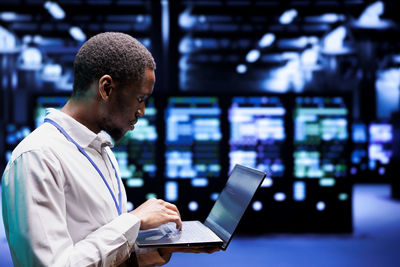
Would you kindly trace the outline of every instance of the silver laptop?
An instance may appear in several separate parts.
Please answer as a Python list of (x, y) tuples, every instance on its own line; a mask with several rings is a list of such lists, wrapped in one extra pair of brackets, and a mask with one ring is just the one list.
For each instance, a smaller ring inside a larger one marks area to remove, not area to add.
[(266, 175), (264, 172), (237, 164), (232, 171), (225, 186), (204, 223), (197, 221), (183, 221), (182, 231), (176, 230), (176, 223), (167, 223), (157, 228), (146, 230), (141, 230), (136, 241), (139, 247), (191, 247), (189, 246), (219, 247), (225, 251), (242, 217), (253, 197)]

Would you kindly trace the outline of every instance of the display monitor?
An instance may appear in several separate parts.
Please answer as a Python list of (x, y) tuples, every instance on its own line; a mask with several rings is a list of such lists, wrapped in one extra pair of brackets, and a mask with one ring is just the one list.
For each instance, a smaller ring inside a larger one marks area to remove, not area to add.
[(217, 97), (191, 97), (185, 96), (183, 97), (169, 97), (165, 113), (166, 130), (165, 149), (165, 176), (169, 179), (194, 179), (204, 186), (204, 183), (208, 184), (208, 179), (219, 177), (221, 169), (220, 156), (220, 142), (222, 137), (220, 121), (221, 111)]
[(366, 124), (359, 122), (352, 124), (352, 137), (351, 141), (352, 141), (351, 163), (350, 174), (353, 175), (357, 175), (367, 170), (368, 168), (368, 153), (367, 149), (369, 140), (367, 128)]
[(230, 171), (236, 164), (243, 164), (263, 171), (267, 173), (269, 177), (282, 177), (285, 169), (285, 163), (283, 157), (283, 144), (286, 139), (284, 117), (287, 111), (283, 106), (279, 97), (254, 96), (250, 97), (233, 97), (228, 114), (228, 118), (230, 126), (230, 132), (229, 145), (230, 149), (229, 156), (229, 166)]
[(330, 178), (345, 177), (347, 172), (348, 164), (346, 154), (348, 134), (348, 109), (342, 97), (312, 97), (302, 96), (296, 98), (294, 114), (294, 176), (297, 178)]
[(390, 123), (381, 121), (379, 122), (373, 122), (367, 125), (366, 124), (358, 123), (353, 124), (352, 129), (352, 145), (351, 162), (352, 166), (350, 170), (350, 174), (356, 176), (364, 181), (373, 179), (387, 175), (387, 168), (390, 163), (392, 155), (393, 131), (393, 127)]
[(384, 175), (386, 171), (386, 167), (389, 165), (392, 154), (393, 132), (393, 128), (391, 124), (381, 122), (383, 123), (371, 123), (369, 126), (369, 140), (368, 147), (369, 169), (372, 170), (378, 170), (379, 175)]

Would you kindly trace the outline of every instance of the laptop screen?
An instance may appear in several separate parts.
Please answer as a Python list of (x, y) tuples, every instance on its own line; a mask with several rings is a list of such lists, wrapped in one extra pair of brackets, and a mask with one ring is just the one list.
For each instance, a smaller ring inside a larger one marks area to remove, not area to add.
[(235, 165), (224, 188), (206, 220), (204, 224), (214, 231), (224, 242), (223, 248), (227, 246), (241, 218), (246, 210), (256, 191), (261, 184), (266, 174), (263, 172), (247, 167), (240, 165)]

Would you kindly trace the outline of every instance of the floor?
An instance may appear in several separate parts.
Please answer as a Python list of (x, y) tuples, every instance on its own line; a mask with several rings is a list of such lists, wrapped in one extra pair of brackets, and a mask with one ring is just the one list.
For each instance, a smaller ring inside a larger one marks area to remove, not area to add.
[[(354, 233), (341, 235), (295, 234), (264, 235), (256, 237), (235, 236), (227, 251), (219, 252), (212, 254), (195, 254), (177, 253), (173, 255), (168, 265), (173, 267), (186, 266), (196, 267), (223, 266), (282, 266), (305, 266), (309, 267), (316, 266), (383, 266), (387, 267), (400, 266), (400, 202), (390, 199), (390, 185), (355, 185), (353, 193), (354, 229)], [(12, 266), (3, 229), (0, 226), (0, 267)]]

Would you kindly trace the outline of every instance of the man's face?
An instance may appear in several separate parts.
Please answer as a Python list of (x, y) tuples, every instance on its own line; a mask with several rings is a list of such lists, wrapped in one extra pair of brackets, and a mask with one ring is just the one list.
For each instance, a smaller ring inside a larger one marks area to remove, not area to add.
[(155, 81), (155, 75), (153, 70), (146, 69), (144, 79), (141, 81), (118, 88), (111, 93), (107, 110), (102, 119), (102, 129), (109, 133), (115, 141), (120, 140), (128, 130), (133, 130), (139, 118), (143, 116), (145, 111), (145, 100), (152, 94)]

